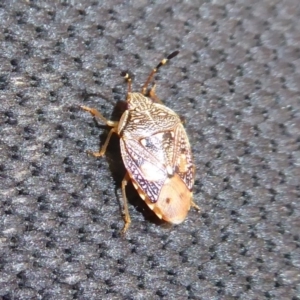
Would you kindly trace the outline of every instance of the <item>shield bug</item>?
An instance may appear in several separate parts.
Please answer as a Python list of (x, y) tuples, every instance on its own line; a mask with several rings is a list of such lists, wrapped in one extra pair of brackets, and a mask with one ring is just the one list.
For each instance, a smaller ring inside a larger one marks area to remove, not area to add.
[(96, 157), (100, 157), (104, 155), (112, 134), (116, 133), (120, 139), (121, 155), (127, 171), (122, 182), (122, 188), (124, 225), (123, 232), (127, 230), (131, 222), (125, 189), (128, 182), (132, 182), (139, 195), (159, 218), (171, 223), (176, 224), (183, 222), (191, 206), (200, 209), (192, 200), (192, 190), (194, 182), (194, 169), (189, 141), (179, 116), (172, 110), (166, 107), (156, 95), (154, 83), (148, 94), (148, 87), (156, 72), (171, 59), (177, 55), (180, 51), (175, 51), (157, 65), (149, 75), (140, 92), (132, 92), (132, 80), (129, 74), (125, 72), (120, 73), (128, 82), (127, 103), (127, 108), (119, 121), (109, 121), (96, 109), (83, 106), (81, 108), (100, 120), (108, 126), (112, 127), (100, 152), (90, 153)]

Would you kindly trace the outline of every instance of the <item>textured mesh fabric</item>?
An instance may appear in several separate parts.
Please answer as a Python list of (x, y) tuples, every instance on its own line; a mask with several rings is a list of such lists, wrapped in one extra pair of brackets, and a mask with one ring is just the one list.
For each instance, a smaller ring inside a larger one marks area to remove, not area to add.
[[(300, 258), (299, 241), (300, 219), (300, 4), (298, 0), (137, 1), (0, 1), (0, 226), (0, 298), (5, 299), (244, 299), (300, 299)], [(77, 107), (84, 105), (97, 108), (109, 119), (117, 120), (121, 109), (116, 103), (125, 99), (126, 87), (119, 73), (128, 69), (135, 74), (134, 90), (139, 90), (150, 71), (164, 56), (179, 48), (180, 54), (156, 76), (157, 94), (167, 105), (183, 117), (192, 147), (197, 171), (193, 198), (201, 208), (201, 212), (192, 210), (184, 223), (173, 227), (157, 221), (130, 185), (127, 190), (132, 224), (124, 238), (119, 233), (123, 223), (120, 213), (120, 184), (125, 172), (120, 155), (117, 136), (113, 138), (105, 157), (97, 159), (86, 155), (86, 150), (97, 150), (109, 132)]]

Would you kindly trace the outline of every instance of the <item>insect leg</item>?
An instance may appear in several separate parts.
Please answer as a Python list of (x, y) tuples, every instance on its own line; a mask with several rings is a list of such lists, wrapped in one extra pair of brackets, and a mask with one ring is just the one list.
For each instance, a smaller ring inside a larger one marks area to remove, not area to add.
[(102, 122), (111, 127), (116, 127), (118, 126), (118, 122), (116, 121), (112, 121), (108, 120), (97, 110), (93, 108), (90, 108), (86, 106), (80, 106), (80, 108), (88, 112), (94, 117), (99, 118)]
[(193, 201), (191, 203), (192, 208), (193, 207), (199, 211), (200, 211), (200, 207)]
[(102, 122), (109, 126), (113, 127), (110, 131), (108, 135), (104, 144), (101, 149), (97, 152), (88, 151), (88, 153), (96, 157), (100, 157), (104, 155), (106, 151), (108, 144), (112, 134), (115, 133), (117, 133), (118, 122), (112, 121), (110, 121), (103, 117), (103, 115), (97, 110), (93, 108), (85, 107), (87, 106), (81, 106), (82, 109), (88, 112), (93, 116), (100, 119)]
[(126, 232), (131, 222), (131, 219), (129, 214), (128, 205), (126, 194), (126, 188), (128, 181), (129, 183), (130, 178), (127, 172), (122, 181), (122, 188), (123, 206), (123, 211), (124, 217), (123, 215), (124, 220), (124, 224), (125, 223), (123, 228), (122, 231), (123, 235)]
[(147, 88), (153, 77), (155, 73), (157, 73), (160, 67), (166, 64), (168, 61), (169, 60), (176, 56), (179, 52), (180, 51), (175, 51), (162, 60), (161, 61), (151, 72), (148, 77), (144, 85), (143, 85), (141, 93), (144, 95), (147, 93)]
[(156, 102), (160, 104), (164, 104), (163, 103), (157, 96), (155, 92), (156, 86), (156, 84), (154, 84), (150, 90), (149, 93), (150, 98)]
[(88, 151), (88, 154), (93, 155), (95, 157), (100, 157), (104, 155), (106, 151), (108, 145), (111, 137), (113, 133), (117, 133), (117, 127), (115, 127), (111, 129), (105, 141), (105, 142), (99, 151), (100, 152), (96, 152)]

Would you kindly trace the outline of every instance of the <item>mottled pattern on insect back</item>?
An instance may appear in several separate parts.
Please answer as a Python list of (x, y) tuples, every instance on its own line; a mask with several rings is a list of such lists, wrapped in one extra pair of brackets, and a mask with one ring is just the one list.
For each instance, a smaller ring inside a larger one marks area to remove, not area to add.
[(112, 128), (101, 150), (92, 154), (97, 157), (104, 155), (112, 133), (119, 134), (122, 158), (127, 171), (122, 183), (122, 190), (124, 210), (124, 224), (123, 232), (126, 231), (131, 221), (129, 214), (125, 188), (130, 179), (140, 196), (159, 218), (174, 224), (179, 224), (184, 220), (191, 206), (198, 207), (192, 200), (192, 189), (194, 182), (194, 168), (189, 141), (180, 119), (175, 112), (163, 105), (155, 93), (155, 85), (149, 90), (149, 97), (146, 97), (148, 86), (157, 70), (170, 59), (177, 55), (179, 51), (175, 51), (157, 65), (152, 71), (142, 88), (141, 93), (131, 91), (131, 78), (127, 72), (122, 75), (128, 82), (127, 109), (123, 114), (119, 122), (107, 120), (95, 109), (84, 106), (81, 107)]
[(163, 105), (154, 102), (139, 93), (131, 93), (127, 99), (128, 105), (128, 109), (124, 114), (124, 118), (120, 124), (118, 130), (121, 140), (121, 151), (124, 163), (126, 168), (141, 189), (149, 198), (152, 203), (157, 202), (162, 187), (168, 178), (171, 178), (176, 172), (191, 191), (194, 180), (194, 167), (192, 161), (189, 142), (186, 134), (179, 117), (170, 109)]

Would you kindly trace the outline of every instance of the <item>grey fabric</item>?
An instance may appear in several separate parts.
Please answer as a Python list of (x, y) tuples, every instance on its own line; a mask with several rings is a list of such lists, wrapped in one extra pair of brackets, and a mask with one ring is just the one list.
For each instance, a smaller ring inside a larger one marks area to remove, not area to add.
[[(5, 299), (279, 299), (300, 300), (299, 268), (300, 264), (299, 238), (300, 222), (299, 182), (300, 174), (300, 0), (281, 1), (277, 0), (151, 1), (112, 1), (2, 1), (0, 5), (0, 94), (1, 150), (0, 175), (0, 298)], [(202, 211), (191, 210), (185, 222), (177, 226), (170, 226), (157, 220), (130, 185), (127, 190), (132, 223), (125, 237), (119, 235), (123, 223), (120, 211), (120, 184), (125, 172), (120, 155), (117, 136), (113, 138), (105, 157), (97, 159), (87, 156), (86, 150), (98, 150), (108, 133), (106, 127), (97, 124), (89, 114), (80, 110), (79, 105), (95, 107), (107, 117), (116, 120), (122, 109), (116, 103), (125, 99), (127, 87), (119, 73), (128, 69), (135, 75), (134, 90), (139, 90), (150, 71), (164, 56), (178, 49), (182, 52), (156, 75), (157, 93), (164, 103), (183, 117), (192, 147), (197, 171), (193, 198)]]

